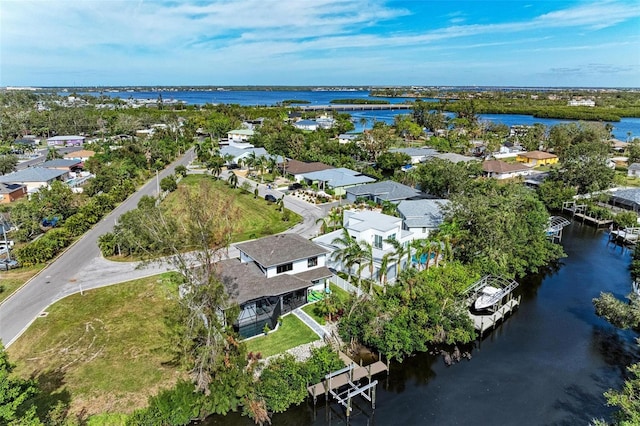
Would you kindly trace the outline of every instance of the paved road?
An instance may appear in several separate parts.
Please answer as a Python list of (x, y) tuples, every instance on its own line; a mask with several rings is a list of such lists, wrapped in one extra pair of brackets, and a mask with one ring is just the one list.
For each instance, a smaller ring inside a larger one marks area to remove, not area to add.
[[(143, 195), (157, 195), (157, 181), (154, 177), (139, 190), (122, 203), (38, 275), (0, 305), (0, 339), (7, 347), (25, 330), (46, 307), (66, 296), (82, 290), (110, 284), (107, 279), (118, 271), (117, 262), (109, 262), (103, 259), (97, 245), (98, 237), (112, 230), (116, 219), (126, 212), (136, 207), (138, 202)], [(121, 264), (122, 270), (130, 279), (161, 272), (161, 268), (156, 267), (146, 270), (133, 270), (134, 265)], [(158, 180), (173, 173), (178, 164), (187, 165), (193, 158), (193, 148), (181, 158), (159, 173)], [(110, 283), (122, 282), (121, 279)], [(107, 266), (112, 263), (116, 265)]]
[[(139, 200), (143, 195), (156, 195), (157, 182), (154, 177), (137, 192), (115, 209), (55, 261), (0, 305), (0, 339), (7, 347), (12, 344), (41, 313), (51, 304), (69, 295), (84, 291), (161, 273), (172, 269), (169, 264), (154, 264), (142, 266), (136, 262), (111, 262), (102, 257), (97, 245), (97, 240), (99, 236), (112, 230), (117, 218), (127, 211), (136, 207)], [(318, 234), (319, 227), (316, 223), (317, 219), (325, 215), (327, 211), (291, 196), (285, 196), (285, 207), (303, 216), (304, 221), (288, 230), (309, 238)], [(174, 172), (175, 166), (188, 164), (194, 156), (191, 149), (180, 159), (159, 174), (158, 180)], [(259, 193), (261, 197), (269, 193), (279, 198), (285, 194), (264, 185), (259, 185)], [(231, 247), (227, 256), (237, 257), (238, 253), (235, 247)]]

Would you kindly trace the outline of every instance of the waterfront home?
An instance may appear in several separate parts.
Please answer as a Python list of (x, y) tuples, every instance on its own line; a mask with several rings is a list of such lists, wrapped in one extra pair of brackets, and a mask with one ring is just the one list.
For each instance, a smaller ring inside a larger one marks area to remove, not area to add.
[(58, 136), (52, 137), (47, 139), (47, 145), (50, 146), (82, 146), (86, 138), (84, 136), (68, 135), (63, 136)]
[(355, 202), (359, 199), (369, 200), (379, 204), (385, 201), (397, 203), (403, 200), (418, 198), (421, 196), (421, 191), (406, 185), (393, 181), (384, 181), (350, 187), (346, 189), (346, 199), (351, 202)]
[[(315, 242), (330, 251), (328, 266), (346, 273), (355, 273), (365, 278), (379, 279), (382, 275), (380, 269), (382, 265), (382, 260), (385, 254), (393, 254), (395, 250), (394, 245), (388, 240), (395, 240), (406, 247), (414, 238), (414, 234), (404, 229), (401, 218), (372, 211), (362, 211), (344, 210), (343, 215), (343, 228), (312, 239)], [(369, 244), (372, 248), (373, 260), (373, 273), (371, 277), (368, 266), (358, 273), (354, 268), (349, 268), (334, 254), (344, 247), (334, 240), (343, 238), (345, 230), (356, 242)], [(396, 261), (387, 263), (386, 277), (390, 282), (396, 279)], [(401, 266), (405, 266), (408, 259), (400, 259)]]
[(27, 195), (27, 189), (26, 185), (15, 183), (0, 183), (0, 203), (5, 204), (13, 202)]
[[(256, 158), (267, 157), (265, 158), (273, 157), (263, 148), (256, 148), (249, 144), (248, 143), (246, 148), (238, 147), (238, 145), (231, 145), (220, 147), (220, 156), (224, 157), (229, 156), (230, 160), (227, 161), (227, 166), (239, 165), (246, 161), (251, 157), (255, 155)], [(282, 161), (282, 158), (278, 156), (276, 161)]]
[(328, 250), (296, 234), (286, 233), (236, 244), (240, 254), (240, 258), (224, 260), (217, 263), (218, 275), (231, 298), (240, 305), (240, 313), (233, 327), (244, 337), (250, 337), (261, 333), (266, 324), (270, 329), (274, 329), (280, 316), (307, 303), (309, 290), (326, 291), (326, 279), (334, 274), (325, 266)]
[(487, 160), (482, 163), (482, 168), (485, 176), (487, 177), (494, 178), (499, 180), (515, 178), (521, 176), (526, 176), (530, 174), (531, 168), (522, 164), (516, 163), (509, 163), (499, 160)]
[(296, 182), (301, 182), (303, 179), (303, 174), (314, 172), (331, 169), (335, 167), (319, 162), (304, 162), (292, 159), (284, 161), (278, 165), (283, 173), (283, 174), (291, 176)]
[(403, 200), (397, 205), (397, 210), (403, 222), (403, 228), (413, 234), (415, 238), (426, 238), (432, 233), (437, 230), (444, 220), (443, 207), (447, 205), (449, 201), (445, 199), (421, 199), (417, 200)]
[(302, 174), (301, 177), (310, 185), (317, 184), (319, 189), (332, 189), (335, 193), (335, 195), (344, 195), (347, 188), (367, 183), (375, 182), (376, 180), (361, 173), (347, 168), (334, 168)]
[(548, 165), (557, 164), (559, 160), (557, 155), (542, 151), (535, 150), (537, 151), (522, 152), (518, 153), (516, 157), (517, 161), (534, 167)]
[(0, 183), (7, 184), (16, 184), (25, 185), (28, 193), (36, 192), (42, 187), (47, 187), (55, 180), (65, 181), (69, 175), (69, 170), (61, 170), (38, 167), (31, 167), (4, 175), (0, 176)]

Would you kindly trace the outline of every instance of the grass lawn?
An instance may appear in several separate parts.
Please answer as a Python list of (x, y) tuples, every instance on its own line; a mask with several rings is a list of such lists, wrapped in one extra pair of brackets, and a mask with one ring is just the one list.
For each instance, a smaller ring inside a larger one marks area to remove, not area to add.
[(319, 339), (317, 335), (295, 316), (291, 314), (282, 318), (282, 324), (276, 331), (272, 332), (267, 335), (254, 338), (246, 341), (248, 351), (256, 353), (258, 352), (262, 354), (263, 358), (280, 353), (297, 346), (315, 341)]
[[(238, 227), (239, 232), (232, 237), (232, 243), (276, 234), (286, 230), (302, 221), (302, 217), (290, 211), (290, 219), (286, 222), (282, 220), (282, 215), (275, 203), (269, 203), (261, 197), (254, 198), (253, 193), (247, 193), (239, 188), (233, 189), (224, 181), (215, 179), (208, 175), (189, 175), (180, 181), (179, 185), (184, 185), (194, 187), (202, 181), (208, 181), (213, 185), (221, 197), (234, 197), (236, 205), (240, 212)], [(170, 206), (179, 203), (177, 192), (173, 192), (163, 201)]]
[(327, 324), (326, 323), (325, 319), (321, 317), (315, 313), (315, 308), (318, 303), (324, 303), (322, 300), (320, 301), (306, 305), (302, 308), (302, 310), (315, 320), (318, 324), (323, 325)]
[(0, 302), (4, 301), (7, 298), (22, 285), (44, 268), (44, 264), (27, 267), (23, 267), (7, 271), (0, 271), (0, 286), (2, 289), (0, 292)]
[(46, 405), (57, 399), (70, 398), (71, 412), (90, 414), (106, 412), (115, 413), (128, 413), (139, 407), (146, 406), (148, 396), (155, 394), (159, 389), (171, 387), (182, 373), (168, 363), (171, 359), (165, 334), (164, 311), (174, 303), (169, 296), (177, 290), (170, 285), (169, 273), (85, 292), (84, 296), (78, 294), (65, 298), (48, 308), (48, 316), (37, 319), (29, 328), (8, 350), (9, 356), (17, 365), (16, 372), (24, 377), (32, 376), (37, 379), (44, 394), (39, 404)]

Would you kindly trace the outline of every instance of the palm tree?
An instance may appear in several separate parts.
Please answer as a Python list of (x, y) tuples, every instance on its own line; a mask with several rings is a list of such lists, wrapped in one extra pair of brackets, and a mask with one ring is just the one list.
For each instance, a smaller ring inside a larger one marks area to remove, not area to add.
[(358, 260), (359, 268), (358, 272), (360, 276), (362, 270), (367, 266), (369, 270), (369, 276), (370, 284), (369, 293), (372, 294), (373, 284), (374, 264), (373, 245), (365, 241), (360, 241), (359, 243)]
[(352, 267), (357, 263), (358, 252), (360, 248), (356, 240), (349, 234), (347, 229), (343, 228), (342, 236), (334, 238), (331, 243), (339, 247), (332, 255), (333, 259), (341, 263), (347, 269), (350, 276), (352, 275)]
[(253, 151), (249, 153), (249, 154), (245, 159), (245, 163), (248, 167), (250, 173), (253, 166), (254, 168), (257, 163), (257, 157), (255, 151)]
[(383, 293), (387, 294), (386, 293), (387, 276), (388, 270), (390, 263), (395, 262), (394, 253), (388, 252), (382, 256), (378, 275), (379, 277), (380, 283), (383, 288)]
[(265, 182), (264, 181), (264, 174), (266, 170), (267, 166), (267, 159), (263, 156), (262, 156), (256, 159), (256, 165), (258, 168), (260, 172), (261, 183)]
[(362, 131), (363, 133), (368, 122), (368, 119), (366, 117), (362, 117), (359, 119), (359, 123), (362, 127)]
[(342, 222), (342, 212), (341, 210), (336, 208), (332, 208), (328, 216), (328, 224), (331, 230), (334, 230), (340, 226), (341, 226)]
[(393, 254), (396, 262), (396, 276), (398, 276), (400, 272), (402, 264), (402, 260), (405, 255), (407, 256), (407, 268), (410, 264), (411, 258), (411, 249), (409, 245), (406, 245), (394, 238), (389, 238), (384, 241), (393, 246), (394, 250)]
[(279, 211), (283, 212), (282, 211), (284, 207), (284, 195), (276, 201), (276, 205), (278, 206)]
[(277, 157), (273, 156), (269, 156), (267, 160), (267, 167), (270, 171), (272, 174), (275, 181), (276, 176), (279, 175), (279, 170), (277, 166)]

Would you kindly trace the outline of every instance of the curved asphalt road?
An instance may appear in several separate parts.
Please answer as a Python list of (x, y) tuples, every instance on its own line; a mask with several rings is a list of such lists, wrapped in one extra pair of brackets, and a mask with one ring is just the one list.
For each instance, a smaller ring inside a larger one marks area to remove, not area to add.
[[(48, 306), (64, 297), (90, 289), (106, 286), (161, 273), (172, 269), (169, 264), (152, 264), (142, 267), (136, 262), (111, 262), (102, 257), (97, 244), (98, 237), (112, 230), (117, 218), (127, 211), (134, 209), (142, 195), (157, 195), (157, 180), (153, 178), (115, 209), (40, 273), (0, 304), (0, 339), (6, 347), (11, 345)], [(303, 222), (286, 231), (300, 234), (308, 238), (316, 235), (319, 227), (316, 223), (317, 219), (325, 215), (326, 211), (294, 197), (286, 196), (285, 207), (303, 216)], [(159, 173), (158, 180), (173, 173), (177, 165), (186, 165), (192, 161), (194, 154), (192, 148), (181, 158)], [(268, 193), (280, 198), (283, 194), (277, 190), (269, 189), (264, 185), (259, 185), (259, 192), (261, 197)], [(236, 257), (237, 253), (233, 246), (229, 252), (229, 257)]]

